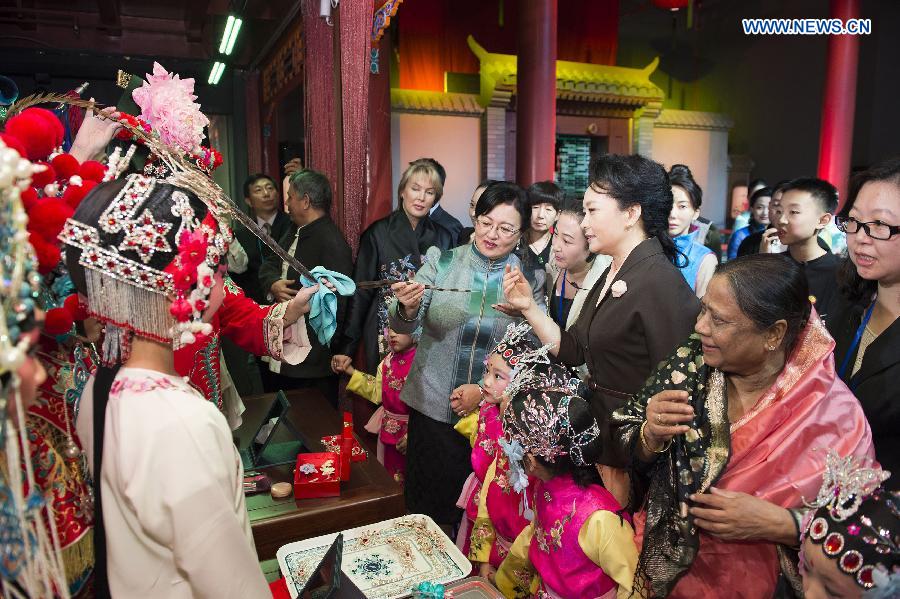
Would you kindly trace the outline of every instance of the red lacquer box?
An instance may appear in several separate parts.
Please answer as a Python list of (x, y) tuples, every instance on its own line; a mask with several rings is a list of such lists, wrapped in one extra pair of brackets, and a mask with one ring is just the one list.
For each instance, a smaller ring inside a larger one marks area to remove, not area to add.
[(301, 499), (340, 496), (341, 466), (338, 454), (329, 452), (321, 453), (302, 453), (298, 454), (294, 477), (294, 499)]

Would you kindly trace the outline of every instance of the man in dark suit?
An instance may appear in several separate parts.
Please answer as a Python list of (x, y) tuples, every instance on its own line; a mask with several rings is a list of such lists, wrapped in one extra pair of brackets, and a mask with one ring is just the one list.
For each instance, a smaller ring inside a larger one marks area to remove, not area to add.
[[(430, 214), (431, 220), (450, 233), (452, 243), (451, 247), (457, 247), (460, 235), (464, 228), (461, 222), (442, 208), (440, 204), (440, 197), (435, 202)], [(446, 172), (443, 166), (433, 158), (423, 158), (417, 160), (430, 163), (436, 170), (441, 181), (442, 189), (446, 181)]]
[[(288, 191), (288, 209), (290, 218), (296, 227), (294, 234), (280, 240), (280, 244), (308, 268), (319, 266), (351, 277), (353, 270), (352, 252), (341, 232), (329, 215), (332, 199), (330, 182), (323, 174), (304, 168), (291, 176)], [(270, 361), (269, 366), (277, 389), (316, 387), (336, 408), (338, 392), (338, 379), (331, 369), (332, 348), (319, 344), (315, 332), (307, 325), (307, 330), (312, 349), (307, 359), (295, 366)], [(271, 253), (262, 265), (259, 275), (260, 284), (267, 292), (272, 301), (284, 301), (296, 295), (299, 275), (277, 256)], [(346, 308), (346, 299), (338, 296), (337, 330), (341, 332)]]
[[(295, 226), (290, 219), (280, 208), (280, 195), (274, 180), (267, 175), (259, 173), (248, 176), (244, 184), (244, 197), (258, 225), (269, 233), (274, 239), (279, 241), (294, 232)], [(260, 286), (259, 270), (268, 255), (272, 254), (271, 250), (243, 225), (237, 225), (234, 230), (235, 237), (247, 255), (246, 269), (239, 273), (232, 271), (231, 277), (244, 291), (246, 295), (260, 304), (268, 304), (267, 291)]]

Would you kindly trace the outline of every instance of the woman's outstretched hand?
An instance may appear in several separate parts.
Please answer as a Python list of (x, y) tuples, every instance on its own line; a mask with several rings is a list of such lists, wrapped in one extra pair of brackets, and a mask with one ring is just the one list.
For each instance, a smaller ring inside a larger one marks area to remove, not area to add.
[(413, 318), (417, 313), (423, 297), (425, 289), (424, 285), (410, 281), (401, 281), (391, 285), (391, 290), (397, 298), (407, 318)]
[(518, 267), (510, 267), (508, 264), (505, 268), (505, 272), (503, 280), (503, 291), (507, 302), (493, 305), (494, 309), (511, 316), (520, 316), (526, 311), (535, 305), (531, 287), (529, 283)]
[(644, 442), (655, 449), (662, 447), (677, 434), (685, 434), (689, 429), (688, 423), (693, 419), (694, 413), (693, 407), (688, 404), (689, 396), (686, 391), (672, 390), (667, 390), (656, 394), (648, 401), (645, 413), (646, 424), (644, 428)]

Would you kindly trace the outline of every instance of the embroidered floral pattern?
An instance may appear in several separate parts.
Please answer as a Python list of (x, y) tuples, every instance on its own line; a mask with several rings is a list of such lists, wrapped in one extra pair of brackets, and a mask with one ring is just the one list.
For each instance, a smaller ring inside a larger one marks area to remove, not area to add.
[(574, 518), (576, 511), (576, 505), (573, 499), (572, 508), (563, 518), (556, 520), (548, 532), (545, 531), (540, 523), (536, 519), (535, 524), (535, 532), (534, 536), (538, 542), (538, 546), (545, 554), (559, 550), (562, 546), (562, 536), (565, 530), (565, 526)]
[(393, 435), (398, 433), (402, 428), (402, 423), (395, 419), (385, 416), (382, 423), (382, 429), (388, 433)]

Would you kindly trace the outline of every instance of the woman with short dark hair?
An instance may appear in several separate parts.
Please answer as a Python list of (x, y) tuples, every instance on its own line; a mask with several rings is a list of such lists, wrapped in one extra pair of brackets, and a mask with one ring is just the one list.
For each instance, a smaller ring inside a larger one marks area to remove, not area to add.
[[(807, 281), (801, 266), (783, 255), (758, 254), (720, 265), (709, 284), (694, 333), (658, 367), (641, 391), (612, 417), (613, 438), (620, 451), (628, 453), (633, 486), (630, 506), (644, 508), (636, 516), (637, 530), (643, 529), (643, 545), (634, 588), (648, 587), (652, 597), (719, 597), (723, 589), (741, 589), (740, 596), (749, 599), (772, 597), (779, 579), (779, 564), (797, 563), (785, 550), (798, 546), (800, 513), (806, 498), (816, 497), (828, 447), (843, 455), (873, 457), (871, 433), (859, 403), (834, 372), (833, 341), (809, 302)], [(794, 584), (796, 572), (789, 568), (785, 571)]]
[[(396, 297), (389, 306), (390, 327), (399, 333), (408, 334), (422, 330), (416, 358), (410, 370), (400, 397), (411, 408), (408, 426), (406, 504), (408, 512), (427, 514), (448, 530), (460, 521), (461, 510), (455, 505), (471, 468), (469, 440), (452, 428), (458, 419), (476, 409), (482, 396), (479, 384), (488, 352), (504, 337), (507, 325), (518, 320), (494, 309), (503, 297), (502, 282), (505, 269), (522, 265), (513, 251), (528, 229), (530, 212), (524, 190), (514, 183), (496, 182), (487, 186), (476, 203), (474, 242), (449, 250), (429, 249), (425, 263), (411, 283), (396, 283), (391, 287)], [(543, 290), (536, 286), (528, 292), (537, 301), (543, 303)]]
[[(668, 220), (673, 202), (671, 187), (665, 170), (661, 165), (641, 156), (606, 155), (593, 160), (590, 167), (590, 186), (584, 194), (585, 217), (582, 222), (592, 253), (609, 255), (613, 261), (586, 297), (579, 317), (568, 330), (563, 330), (536, 306), (522, 273), (512, 272), (506, 277), (504, 287), (509, 309), (520, 310), (542, 342), (553, 344), (554, 352), (563, 363), (574, 367), (586, 363), (589, 374), (590, 402), (600, 424), (605, 446), (601, 463), (609, 467), (621, 468), (627, 461), (609, 442), (609, 417), (639, 390), (650, 373), (691, 331), (699, 308), (698, 300), (675, 265), (682, 258), (668, 232)], [(604, 483), (621, 501), (628, 488), (622, 473), (605, 468)]]

